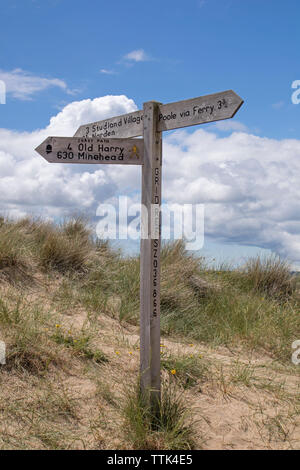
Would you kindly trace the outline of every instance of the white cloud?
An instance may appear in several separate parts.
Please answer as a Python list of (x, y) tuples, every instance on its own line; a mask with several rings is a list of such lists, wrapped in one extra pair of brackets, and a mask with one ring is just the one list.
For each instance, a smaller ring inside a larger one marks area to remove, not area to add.
[[(222, 242), (257, 246), (270, 249), (300, 265), (300, 140), (279, 140), (260, 137), (244, 132), (234, 132), (230, 135), (223, 137), (199, 127), (192, 134), (181, 129), (164, 137), (163, 164), (163, 196), (166, 203), (205, 203), (205, 235)], [(114, 199), (119, 195), (128, 195), (135, 200), (139, 199), (141, 168), (118, 165), (69, 165), (49, 164), (32, 150), (49, 135), (73, 135), (77, 128), (82, 124), (137, 110), (135, 103), (125, 96), (107, 96), (96, 99), (73, 102), (51, 119), (50, 123), (46, 128), (29, 133), (0, 129), (0, 212), (17, 216), (30, 213), (51, 217), (57, 217), (83, 210), (94, 218), (99, 203)]]
[(139, 50), (135, 50), (129, 53), (124, 56), (124, 59), (136, 62), (140, 62), (149, 60), (149, 58), (148, 56), (143, 49), (137, 49)]
[(284, 101), (280, 101), (278, 102), (277, 102), (273, 104), (272, 105), (273, 108), (276, 109), (282, 109), (280, 108), (284, 107), (285, 103)]
[(66, 93), (73, 94), (73, 92), (68, 89), (66, 82), (60, 79), (56, 78), (51, 78), (53, 79), (39, 77), (32, 74), (21, 69), (15, 69), (11, 71), (6, 71), (0, 70), (0, 80), (3, 80), (6, 85), (6, 89), (7, 93), (11, 93), (13, 97), (22, 100), (27, 100), (32, 99), (32, 96), (37, 93), (51, 87), (57, 87), (65, 91)]
[(50, 124), (44, 129), (28, 132), (18, 132), (0, 128), (0, 212), (13, 216), (19, 216), (29, 213), (38, 214), (47, 217), (57, 217), (77, 211), (86, 211), (91, 217), (95, 215), (97, 205), (118, 192), (117, 184), (112, 180), (108, 169), (88, 165), (76, 166), (49, 164), (33, 150), (49, 135), (58, 135), (72, 136), (81, 124), (111, 116), (130, 112), (136, 110), (134, 102), (125, 96), (107, 96), (93, 100), (85, 100), (69, 104), (59, 113), (50, 120)]
[(184, 131), (177, 131), (165, 139), (164, 158), (164, 173), (165, 177), (164, 194), (166, 199), (173, 202), (189, 203), (205, 203), (205, 212), (206, 216), (205, 233), (220, 241), (252, 245), (268, 248), (300, 264), (300, 189), (299, 185), (300, 175), (300, 140), (279, 140), (264, 138), (245, 133), (236, 132), (225, 138), (218, 138), (215, 134), (200, 129), (189, 135)]
[(102, 68), (101, 70), (100, 68), (100, 73), (103, 74), (110, 75), (114, 75), (117, 73), (114, 70)]
[(107, 117), (119, 115), (137, 110), (137, 107), (132, 99), (128, 99), (125, 95), (116, 96), (108, 95), (103, 97), (97, 98), (92, 100), (88, 99), (80, 101), (76, 101), (69, 104), (58, 114), (50, 119), (50, 124), (46, 129), (47, 132), (52, 132), (52, 135), (73, 135), (79, 126), (83, 124), (104, 119)]

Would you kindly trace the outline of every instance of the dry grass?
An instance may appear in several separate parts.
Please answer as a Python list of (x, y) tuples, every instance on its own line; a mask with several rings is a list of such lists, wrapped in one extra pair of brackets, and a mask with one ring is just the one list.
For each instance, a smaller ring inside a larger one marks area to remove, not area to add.
[(33, 261), (30, 255), (31, 251), (31, 241), (28, 240), (24, 241), (22, 231), (16, 229), (15, 225), (3, 220), (0, 224), (0, 279), (7, 280), (12, 283), (16, 283), (23, 280), (28, 280), (32, 271), (32, 267)]
[(54, 269), (62, 273), (71, 272), (87, 272), (89, 264), (91, 261), (93, 253), (95, 249), (90, 236), (90, 232), (87, 227), (81, 219), (75, 219), (67, 221), (59, 227), (50, 226), (41, 245), (39, 255), (40, 261), (43, 267)]
[(259, 257), (251, 258), (247, 261), (242, 272), (245, 274), (245, 279), (254, 290), (280, 300), (285, 300), (290, 299), (296, 288), (296, 279), (290, 276), (291, 269), (288, 263), (275, 256), (272, 256), (263, 258)]
[(6, 344), (7, 353), (5, 369), (24, 371), (31, 374), (40, 375), (44, 373), (50, 366), (62, 366), (66, 357), (61, 356), (61, 350), (53, 345), (48, 336), (48, 332), (55, 320), (51, 314), (43, 309), (40, 304), (29, 302), (17, 296), (15, 292), (6, 290), (6, 299), (0, 298), (0, 316), (1, 334)]
[[(147, 411), (142, 407), (131, 384), (136, 384), (139, 368), (139, 258), (122, 258), (104, 242), (94, 242), (85, 221), (75, 218), (56, 226), (50, 223), (28, 218), (16, 222), (0, 220), (0, 339), (7, 344), (7, 364), (0, 367), (0, 449), (120, 449), (147, 448), (151, 449), (228, 448), (288, 449), (300, 447), (299, 424), (300, 410), (299, 395), (299, 367), (291, 364), (292, 342), (300, 337), (299, 298), (286, 264), (277, 260), (250, 260), (242, 271), (207, 269), (204, 260), (189, 256), (181, 242), (164, 246), (162, 250), (162, 329), (163, 333), (162, 374), (165, 385), (160, 420), (155, 429)], [(191, 410), (194, 425), (185, 411), (186, 406)], [(132, 391), (124, 395), (124, 387)]]
[(131, 386), (126, 390), (125, 403), (123, 408), (124, 420), (124, 432), (127, 433), (128, 439), (134, 449), (155, 449), (170, 450), (174, 449), (189, 450), (195, 448), (195, 442), (193, 438), (193, 425), (190, 419), (190, 411), (181, 391), (177, 388), (175, 383), (164, 381), (162, 384), (162, 390), (161, 403), (158, 415), (154, 416), (144, 401), (139, 389), (139, 385)]

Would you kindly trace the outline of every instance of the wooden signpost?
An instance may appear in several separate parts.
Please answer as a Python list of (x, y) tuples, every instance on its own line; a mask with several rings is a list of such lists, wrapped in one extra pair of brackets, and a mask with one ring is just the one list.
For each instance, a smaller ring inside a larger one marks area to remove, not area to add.
[(35, 150), (50, 163), (75, 163), (84, 164), (88, 163), (97, 164), (130, 164), (143, 165), (144, 144), (142, 139), (116, 139), (61, 137), (49, 137), (39, 146)]
[(137, 111), (131, 113), (84, 125), (79, 127), (79, 128), (74, 135), (74, 137), (96, 137), (96, 136), (104, 138), (116, 138), (114, 137), (123, 138), (134, 137), (143, 135), (143, 111)]
[[(160, 132), (168, 130), (232, 118), (243, 104), (243, 100), (232, 90), (222, 92), (168, 104), (158, 104), (157, 121), (156, 131)], [(76, 132), (74, 137), (86, 137), (121, 138), (142, 136), (144, 131), (143, 122), (144, 111), (138, 111), (128, 114), (80, 126)]]
[[(244, 102), (233, 90), (223, 92), (168, 104), (163, 104), (152, 101), (143, 104), (143, 110), (84, 125), (79, 128), (73, 137), (49, 137), (36, 149), (47, 161), (60, 163), (129, 164), (142, 165), (142, 191), (140, 273), (140, 371), (141, 391), (150, 404), (154, 414), (159, 410), (161, 389), (160, 378), (160, 287), (161, 193), (162, 163), (162, 131), (232, 118)], [(144, 139), (131, 139), (141, 135)]]

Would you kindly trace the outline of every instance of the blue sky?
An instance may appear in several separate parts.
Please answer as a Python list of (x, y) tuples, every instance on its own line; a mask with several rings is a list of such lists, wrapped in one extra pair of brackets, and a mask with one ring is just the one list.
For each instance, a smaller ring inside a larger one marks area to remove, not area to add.
[[(236, 92), (246, 101), (234, 119), (237, 127), (219, 128), (212, 124), (200, 127), (208, 133), (213, 132), (217, 139), (229, 139), (233, 131), (240, 131), (260, 138), (259, 143), (266, 139), (282, 142), (287, 139), (297, 146), (300, 138), (300, 106), (292, 103), (292, 82), (300, 78), (300, 30), (299, 26), (300, 4), (298, 0), (193, 0), (185, 2), (174, 0), (144, 2), (132, 0), (111, 2), (86, 0), (82, 2), (67, 0), (0, 0), (0, 78), (7, 83), (7, 105), (0, 105), (0, 128), (20, 136), (22, 132), (33, 133), (48, 126), (50, 119), (73, 102), (112, 95), (126, 95), (140, 109), (144, 101), (155, 100), (166, 103), (231, 89)], [(258, 247), (291, 256), (290, 252), (282, 250), (278, 240), (269, 241), (258, 234), (253, 237), (254, 248), (245, 248), (242, 243), (249, 243), (249, 238), (222, 237), (211, 228), (206, 244), (212, 255), (237, 256), (258, 251)], [(298, 234), (298, 205), (285, 222), (294, 226), (283, 230), (293, 237)], [(9, 211), (16, 198), (11, 197), (7, 204), (1, 209)], [(198, 128), (185, 129), (185, 136), (194, 135)], [(249, 155), (253, 156), (257, 143), (253, 143)], [(9, 154), (9, 144), (0, 150)], [(294, 180), (295, 192), (289, 197), (296, 197), (297, 185)], [(298, 151), (293, 146), (293, 158)], [(21, 152), (22, 144), (20, 139), (19, 157)], [(88, 168), (89, 174), (95, 170)]]
[[(299, 110), (291, 102), (291, 83), (300, 76), (299, 48), (300, 38), (299, 18), (300, 6), (298, 0), (220, 0), (160, 1), (142, 2), (133, 0), (108, 2), (86, 0), (82, 2), (67, 0), (13, 0), (1, 2), (1, 69), (8, 70), (19, 68), (38, 76), (50, 78), (56, 77), (65, 81), (70, 89), (80, 90), (76, 95), (76, 99), (101, 96), (108, 94), (124, 94), (133, 99), (140, 108), (144, 101), (153, 99), (164, 102), (170, 102), (232, 88), (245, 99), (245, 104), (237, 118), (250, 128), (270, 137), (298, 137), (300, 130)], [(46, 125), (55, 107), (72, 101), (74, 97), (56, 89), (51, 89), (41, 94), (31, 104), (9, 99), (9, 106), (1, 110), (0, 121), (3, 126), (29, 130)], [(150, 60), (136, 62), (123, 59), (130, 51), (143, 49)], [(115, 73), (109, 74), (100, 73), (101, 68)]]

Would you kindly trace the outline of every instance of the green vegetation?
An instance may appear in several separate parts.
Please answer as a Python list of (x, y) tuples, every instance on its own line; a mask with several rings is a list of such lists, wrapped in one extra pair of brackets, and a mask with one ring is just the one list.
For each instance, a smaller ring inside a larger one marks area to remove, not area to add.
[(192, 354), (186, 355), (180, 354), (176, 355), (168, 353), (163, 353), (161, 359), (161, 367), (169, 372), (170, 375), (174, 377), (174, 380), (176, 380), (185, 388), (193, 387), (198, 382), (200, 383), (206, 380), (209, 369), (207, 362), (202, 357), (196, 356)]
[(51, 319), (51, 315), (43, 311), (39, 305), (29, 304), (19, 298), (0, 299), (0, 318), (1, 334), (7, 345), (6, 368), (22, 370), (34, 374), (43, 374), (50, 364), (58, 365), (61, 361), (58, 350), (54, 348), (49, 339), (47, 333), (47, 328)]
[[(300, 336), (300, 303), (296, 280), (291, 277), (287, 263), (275, 257), (264, 259), (249, 259), (241, 269), (229, 270), (214, 270), (207, 267), (204, 260), (195, 257), (186, 251), (182, 241), (165, 244), (162, 249), (162, 290), (161, 294), (162, 332), (166, 335), (174, 335), (216, 345), (235, 345), (242, 344), (250, 349), (259, 348), (269, 352), (273, 357), (284, 361), (290, 359), (290, 344)], [(139, 319), (139, 258), (122, 258), (118, 252), (114, 252), (106, 242), (93, 241), (90, 229), (82, 218), (74, 218), (58, 226), (49, 223), (27, 219), (16, 222), (2, 220), (0, 227), (0, 277), (11, 282), (19, 280), (26, 274), (33, 282), (40, 268), (52, 276), (58, 271), (64, 278), (56, 294), (64, 308), (77, 304), (87, 309), (92, 317), (102, 313), (137, 326)]]
[(162, 385), (162, 389), (161, 404), (158, 415), (154, 416), (149, 408), (144, 401), (138, 385), (132, 386), (127, 389), (125, 399), (123, 411), (124, 417), (124, 430), (128, 434), (128, 438), (134, 449), (180, 449), (182, 450), (194, 448), (193, 431), (193, 427), (188, 410), (188, 406), (184, 401), (182, 394), (175, 384), (165, 380)]
[[(299, 400), (299, 385), (284, 381), (289, 374), (296, 376), (299, 370), (291, 362), (291, 344), (300, 337), (300, 314), (299, 278), (291, 276), (289, 266), (277, 257), (249, 259), (240, 269), (230, 269), (224, 266), (216, 269), (207, 266), (205, 260), (187, 253), (183, 242), (167, 243), (162, 247), (161, 320), (163, 342), (169, 345), (162, 349), (161, 360), (163, 380), (162, 403), (158, 417), (151, 416), (136, 387), (128, 387), (138, 376), (139, 274), (139, 257), (124, 258), (106, 242), (93, 240), (91, 229), (83, 218), (73, 218), (58, 225), (28, 218), (16, 221), (0, 218), (0, 340), (6, 343), (6, 364), (0, 366), (0, 449), (32, 448), (53, 449), (82, 448), (111, 448), (180, 449), (202, 448), (203, 439), (202, 427), (207, 421), (198, 414), (202, 424), (195, 429), (187, 412), (191, 407), (189, 401), (206, 392), (210, 398), (219, 393), (228, 400), (242, 388), (275, 397), (272, 407), (279, 403), (282, 408), (274, 417), (271, 410), (255, 409), (255, 420), (242, 421), (246, 430), (253, 421), (266, 442), (272, 442), (271, 429), (278, 429), (278, 439), (294, 447), (294, 424), (300, 415)], [(280, 380), (266, 378), (267, 371), (254, 368), (250, 360), (255, 355), (274, 360), (281, 376)], [(217, 347), (233, 354), (227, 362), (213, 355)], [(193, 342), (207, 351), (202, 355)], [(129, 390), (122, 394), (125, 385)], [(264, 395), (261, 402), (267, 403)]]
[(73, 349), (73, 350), (78, 356), (93, 360), (97, 363), (102, 363), (109, 362), (107, 357), (102, 351), (97, 349), (95, 351), (90, 345), (91, 337), (83, 332), (79, 335), (75, 335), (70, 331), (66, 333), (63, 330), (60, 325), (57, 324), (55, 333), (52, 337), (56, 343), (64, 345)]

